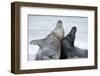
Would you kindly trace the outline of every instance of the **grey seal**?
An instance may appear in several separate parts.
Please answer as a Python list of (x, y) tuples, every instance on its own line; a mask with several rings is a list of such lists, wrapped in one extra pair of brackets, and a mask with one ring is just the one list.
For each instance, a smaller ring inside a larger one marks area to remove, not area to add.
[(59, 20), (58, 19), (57, 24), (54, 30), (43, 39), (38, 40), (34, 40), (30, 41), (30, 44), (37, 45), (39, 46), (39, 49), (37, 54), (36, 55), (35, 60), (46, 60), (59, 59), (60, 58), (61, 50), (61, 40), (63, 39), (64, 35), (64, 31), (63, 24), (61, 20)]
[(71, 30), (63, 39), (61, 45), (61, 55), (60, 59), (64, 59), (75, 58), (87, 58), (88, 56), (88, 50), (87, 49), (83, 49), (79, 48), (74, 45), (76, 35), (77, 27), (75, 26), (73, 26)]

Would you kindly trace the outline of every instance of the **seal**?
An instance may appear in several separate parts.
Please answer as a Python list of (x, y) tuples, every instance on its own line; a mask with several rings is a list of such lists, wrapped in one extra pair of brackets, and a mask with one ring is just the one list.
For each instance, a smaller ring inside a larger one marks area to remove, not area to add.
[(88, 56), (88, 50), (86, 49), (82, 49), (75, 46), (74, 44), (76, 36), (77, 27), (75, 26), (74, 25), (68, 35), (65, 36), (62, 41), (61, 46), (61, 55), (60, 59), (64, 59), (75, 58), (87, 58)]
[(63, 39), (64, 35), (64, 31), (63, 24), (61, 20), (59, 20), (58, 19), (57, 24), (54, 30), (43, 39), (37, 40), (32, 40), (31, 39), (30, 44), (37, 45), (39, 46), (39, 49), (37, 54), (36, 55), (35, 60), (46, 60), (59, 59), (60, 58), (61, 50), (61, 40)]

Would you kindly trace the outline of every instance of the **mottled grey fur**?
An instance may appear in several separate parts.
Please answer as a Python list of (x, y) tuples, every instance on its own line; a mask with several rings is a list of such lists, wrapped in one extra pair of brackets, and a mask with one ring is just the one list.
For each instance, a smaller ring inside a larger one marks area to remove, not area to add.
[(88, 56), (88, 50), (86, 49), (87, 50), (79, 48), (74, 45), (75, 37), (75, 33), (76, 35), (77, 28), (75, 26), (73, 27), (72, 28), (68, 35), (65, 36), (62, 41), (61, 50), (61, 55), (60, 59), (64, 59), (75, 58), (87, 58)]
[(59, 59), (60, 58), (61, 50), (61, 40), (63, 39), (64, 35), (64, 33), (63, 24), (61, 20), (58, 20), (56, 27), (46, 38), (38, 40), (33, 40), (29, 43), (35, 45), (39, 45), (39, 47), (40, 47), (36, 56), (35, 60), (46, 60), (55, 59)]

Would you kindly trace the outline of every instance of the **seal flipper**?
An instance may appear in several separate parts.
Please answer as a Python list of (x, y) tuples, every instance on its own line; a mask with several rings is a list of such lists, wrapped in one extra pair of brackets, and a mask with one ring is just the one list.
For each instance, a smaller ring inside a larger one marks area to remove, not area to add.
[(31, 44), (35, 45), (39, 45), (40, 48), (42, 44), (43, 45), (45, 39), (39, 39), (37, 40), (31, 40), (30, 42), (30, 46)]

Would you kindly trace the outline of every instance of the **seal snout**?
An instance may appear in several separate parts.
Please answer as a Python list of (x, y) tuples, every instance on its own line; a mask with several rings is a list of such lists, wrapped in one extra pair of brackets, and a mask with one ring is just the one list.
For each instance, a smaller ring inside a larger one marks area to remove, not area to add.
[(75, 34), (77, 30), (77, 27), (75, 26), (73, 26), (70, 32), (70, 34)]
[(62, 21), (60, 20), (59, 19), (57, 23), (61, 23), (62, 25)]
[(72, 27), (73, 30), (77, 30), (77, 27), (75, 26)]
[(77, 27), (75, 26), (74, 25), (68, 35), (66, 35), (65, 39), (70, 42), (71, 45), (74, 45), (75, 38), (76, 30), (77, 32)]
[(60, 20), (57, 21), (57, 26), (58, 28), (62, 28), (63, 24), (64, 23)]

